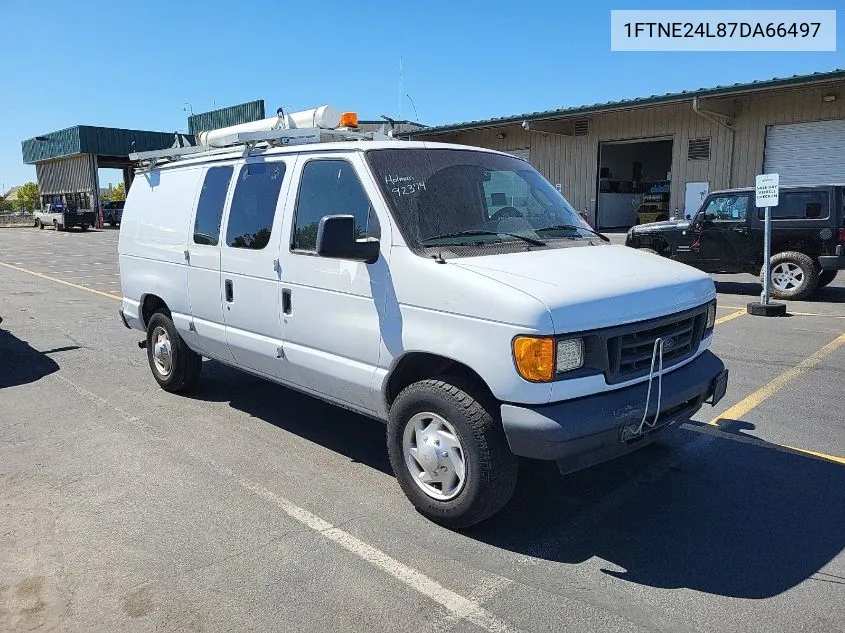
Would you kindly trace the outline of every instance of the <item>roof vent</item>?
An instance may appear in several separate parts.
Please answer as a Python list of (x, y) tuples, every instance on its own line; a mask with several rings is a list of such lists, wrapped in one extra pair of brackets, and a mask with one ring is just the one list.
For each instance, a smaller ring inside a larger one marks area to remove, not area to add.
[(688, 160), (710, 160), (710, 138), (702, 138), (700, 139), (690, 139), (688, 147)]
[(573, 128), (573, 136), (581, 136), (588, 135), (589, 131), (589, 119), (580, 119), (574, 121)]

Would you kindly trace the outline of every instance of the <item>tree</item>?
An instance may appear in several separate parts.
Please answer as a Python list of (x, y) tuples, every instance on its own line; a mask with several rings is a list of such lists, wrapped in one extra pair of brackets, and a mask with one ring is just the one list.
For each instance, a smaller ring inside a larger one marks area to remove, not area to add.
[(112, 188), (110, 192), (102, 196), (104, 201), (122, 201), (126, 199), (125, 191), (125, 187), (123, 183), (119, 183), (118, 185)]
[(39, 206), (40, 196), (37, 184), (33, 182), (27, 182), (18, 189), (16, 193), (17, 199), (24, 208), (26, 210), (31, 210)]

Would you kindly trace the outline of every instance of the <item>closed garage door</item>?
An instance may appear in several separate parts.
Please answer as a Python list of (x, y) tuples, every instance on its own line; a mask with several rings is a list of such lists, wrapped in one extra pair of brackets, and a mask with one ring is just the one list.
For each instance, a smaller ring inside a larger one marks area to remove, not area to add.
[(834, 120), (807, 123), (776, 125), (767, 128), (764, 167), (764, 173), (779, 173), (781, 185), (801, 185), (838, 182), (845, 182), (845, 120)]

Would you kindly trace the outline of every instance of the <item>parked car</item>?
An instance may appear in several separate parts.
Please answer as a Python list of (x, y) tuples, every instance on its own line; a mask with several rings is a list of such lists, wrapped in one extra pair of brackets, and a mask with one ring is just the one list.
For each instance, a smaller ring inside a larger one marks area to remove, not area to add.
[[(144, 341), (153, 377), (164, 390), (181, 393), (197, 384), (204, 356), (386, 422), (387, 452), (400, 486), (413, 505), (428, 518), (456, 529), (471, 525), (499, 511), (515, 490), (518, 456), (557, 461), (561, 472), (570, 472), (630, 452), (724, 396), (728, 377), (724, 365), (710, 350), (715, 318), (715, 287), (706, 273), (613, 244), (587, 227), (559, 192), (524, 160), (499, 152), (456, 145), (378, 140), (294, 145), (294, 136), (279, 147), (238, 147), (156, 162), (137, 177), (127, 199), (118, 247), (123, 298), (120, 315), (125, 325), (146, 332)], [(323, 135), (325, 130), (296, 130), (297, 135)], [(490, 208), (489, 201), (505, 198), (512, 204)], [(285, 410), (285, 395), (279, 392), (278, 408)]]
[(107, 201), (102, 203), (103, 222), (108, 224), (113, 227), (118, 227), (120, 223), (125, 202), (123, 201)]
[(58, 231), (67, 230), (72, 227), (77, 227), (84, 231), (95, 225), (95, 216), (93, 210), (75, 209), (61, 203), (50, 203), (41, 209), (34, 212), (34, 225), (40, 229), (44, 229), (47, 226), (51, 226)]
[[(832, 282), (840, 269), (845, 269), (845, 186), (835, 185), (798, 187), (780, 187), (779, 205), (772, 208), (772, 253), (771, 262), (772, 296), (778, 299), (800, 300)], [(684, 220), (674, 220), (635, 226), (627, 233), (626, 246), (648, 250), (712, 273), (749, 273), (762, 275), (763, 253), (764, 209), (755, 207), (755, 192), (752, 187), (710, 193), (694, 216)]]

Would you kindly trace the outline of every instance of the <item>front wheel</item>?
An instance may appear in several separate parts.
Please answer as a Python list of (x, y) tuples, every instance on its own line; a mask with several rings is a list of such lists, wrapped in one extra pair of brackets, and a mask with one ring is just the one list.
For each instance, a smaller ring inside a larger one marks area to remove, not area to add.
[(517, 478), (517, 459), (510, 451), (497, 411), (497, 405), (478, 388), (464, 379), (449, 376), (420, 381), (404, 388), (391, 407), (387, 429), (388, 452), (393, 471), (404, 493), (419, 512), (431, 520), (453, 529), (466, 528), (493, 515), (506, 505), (513, 493)]
[(191, 389), (197, 384), (202, 366), (202, 357), (189, 348), (179, 334), (166, 311), (158, 311), (150, 318), (147, 328), (147, 337), (146, 346), (149, 364), (154, 377), (162, 389), (175, 393), (187, 391)]
[(39, 219), (36, 223), (36, 225), (40, 231), (44, 229), (44, 224)]
[(802, 300), (809, 296), (817, 287), (819, 280), (819, 272), (812, 258), (802, 253), (796, 252), (782, 252), (772, 256), (770, 260), (771, 272), (772, 296), (777, 299), (788, 300)]

